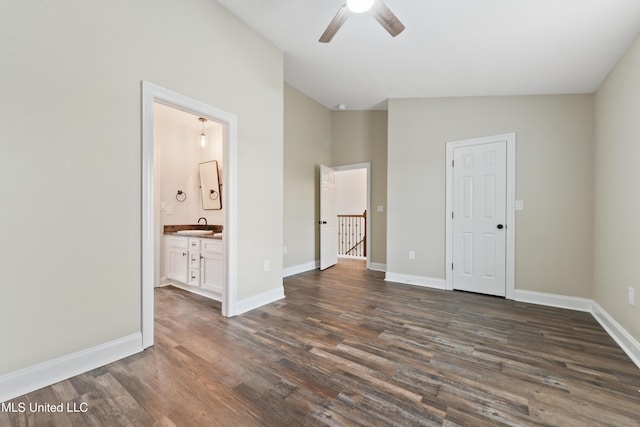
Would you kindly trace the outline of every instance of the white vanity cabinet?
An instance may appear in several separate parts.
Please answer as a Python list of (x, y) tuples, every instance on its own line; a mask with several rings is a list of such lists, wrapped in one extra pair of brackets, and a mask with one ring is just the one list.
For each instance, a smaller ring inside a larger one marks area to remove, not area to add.
[(166, 277), (174, 282), (175, 286), (189, 285), (182, 288), (221, 301), (224, 284), (223, 253), (222, 240), (206, 238), (187, 237), (166, 235)]
[(200, 271), (201, 273), (201, 286), (202, 288), (215, 294), (217, 298), (222, 299), (222, 294), (224, 281), (223, 258), (223, 246), (221, 240), (207, 239), (202, 239)]
[(166, 278), (185, 283), (188, 283), (189, 262), (188, 237), (168, 236), (166, 240)]

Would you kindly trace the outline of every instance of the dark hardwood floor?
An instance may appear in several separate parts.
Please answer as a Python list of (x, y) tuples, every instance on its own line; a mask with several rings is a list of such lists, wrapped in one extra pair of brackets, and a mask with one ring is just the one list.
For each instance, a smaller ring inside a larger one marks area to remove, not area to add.
[(0, 413), (0, 426), (337, 426), (418, 425), (453, 426), (509, 425), (516, 426), (640, 426), (640, 371), (589, 314), (522, 303), (469, 293), (440, 291), (383, 282), (384, 273), (363, 270), (359, 262), (348, 261), (323, 272), (313, 271), (285, 279), (286, 299), (232, 319), (222, 318), (217, 303), (175, 288), (156, 289), (156, 346), (139, 354), (13, 400), (17, 403), (86, 404), (87, 413)]

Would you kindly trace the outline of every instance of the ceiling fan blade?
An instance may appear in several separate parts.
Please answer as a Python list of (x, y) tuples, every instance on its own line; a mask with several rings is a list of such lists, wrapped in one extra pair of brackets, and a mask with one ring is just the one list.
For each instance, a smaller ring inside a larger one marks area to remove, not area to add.
[(386, 5), (382, 0), (376, 0), (370, 10), (370, 14), (394, 37), (401, 33), (405, 28), (405, 27), (402, 23), (390, 9)]
[(319, 41), (323, 43), (327, 43), (330, 42), (337, 32), (342, 26), (344, 24), (350, 13), (349, 8), (345, 5), (341, 7), (320, 38)]

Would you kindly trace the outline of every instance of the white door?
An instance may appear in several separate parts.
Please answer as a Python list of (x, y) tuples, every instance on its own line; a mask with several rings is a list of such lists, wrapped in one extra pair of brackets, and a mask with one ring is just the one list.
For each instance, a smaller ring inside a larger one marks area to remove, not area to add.
[(453, 288), (456, 289), (500, 296), (506, 296), (506, 219), (506, 142), (502, 141), (455, 148), (453, 155)]
[(329, 268), (337, 263), (338, 244), (337, 216), (336, 199), (336, 178), (335, 171), (329, 167), (322, 165), (320, 167), (320, 223), (320, 269), (323, 270)]

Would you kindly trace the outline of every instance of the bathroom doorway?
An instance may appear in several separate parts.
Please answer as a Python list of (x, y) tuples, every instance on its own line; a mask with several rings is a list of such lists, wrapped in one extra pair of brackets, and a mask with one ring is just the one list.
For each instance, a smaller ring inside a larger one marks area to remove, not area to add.
[[(143, 349), (152, 346), (154, 341), (154, 287), (160, 283), (160, 257), (161, 225), (160, 217), (163, 207), (165, 216), (170, 205), (161, 206), (162, 196), (154, 189), (160, 184), (158, 170), (161, 154), (154, 136), (156, 105), (167, 113), (175, 110), (188, 114), (195, 118), (203, 118), (216, 124), (219, 128), (221, 159), (221, 192), (224, 208), (218, 216), (224, 226), (222, 236), (224, 283), (222, 291), (221, 311), (223, 315), (229, 317), (235, 315), (237, 295), (236, 284), (237, 261), (236, 244), (236, 217), (237, 207), (235, 187), (236, 183), (237, 121), (236, 116), (195, 100), (143, 81), (142, 86), (142, 198), (142, 321)], [(184, 189), (176, 188), (176, 204), (190, 195)], [(180, 210), (186, 210), (185, 215), (189, 215), (189, 209), (180, 204)], [(192, 194), (191, 198), (198, 199), (199, 194)], [(198, 218), (189, 218), (189, 222), (195, 222)], [(171, 211), (175, 212), (172, 204)]]

